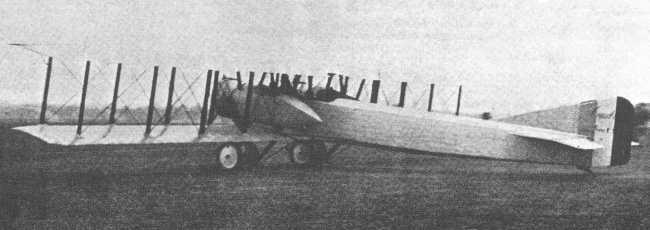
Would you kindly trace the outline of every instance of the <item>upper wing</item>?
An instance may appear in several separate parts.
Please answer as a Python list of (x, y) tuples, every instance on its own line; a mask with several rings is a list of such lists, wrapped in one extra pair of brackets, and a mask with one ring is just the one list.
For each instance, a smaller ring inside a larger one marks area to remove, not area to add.
[(189, 143), (226, 142), (255, 142), (277, 140), (283, 140), (287, 138), (258, 126), (253, 126), (245, 133), (241, 133), (230, 120), (229, 122), (210, 125), (204, 135), (198, 135), (198, 127), (193, 125), (180, 125), (154, 126), (151, 133), (148, 137), (143, 135), (145, 129), (145, 125), (89, 125), (85, 126), (81, 135), (76, 135), (76, 125), (38, 125), (15, 127), (14, 129), (28, 134), (49, 144), (66, 145), (110, 145), (135, 144)]

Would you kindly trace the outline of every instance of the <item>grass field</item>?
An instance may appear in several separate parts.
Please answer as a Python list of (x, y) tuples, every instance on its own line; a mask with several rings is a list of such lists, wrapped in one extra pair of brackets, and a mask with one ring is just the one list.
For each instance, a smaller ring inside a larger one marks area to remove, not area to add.
[(358, 229), (393, 229), (397, 228), (422, 229), (650, 229), (650, 149), (634, 149), (632, 164), (617, 168), (597, 170), (595, 176), (568, 167), (406, 154), (358, 147), (348, 148), (333, 157), (328, 165), (318, 168), (300, 168), (287, 163), (286, 156), (280, 154), (264, 162), (262, 166), (251, 170), (231, 172), (216, 172), (213, 166), (212, 146), (191, 149), (177, 146), (163, 149), (132, 148), (124, 147), (110, 151), (98, 149), (84, 149), (76, 151), (29, 151), (3, 150), (0, 160), (0, 227), (7, 229), (276, 229)]

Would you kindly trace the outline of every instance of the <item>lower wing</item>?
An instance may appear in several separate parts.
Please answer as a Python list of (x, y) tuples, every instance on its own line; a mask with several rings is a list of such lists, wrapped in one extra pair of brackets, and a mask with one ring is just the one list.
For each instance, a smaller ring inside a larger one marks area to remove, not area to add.
[(204, 135), (198, 135), (198, 126), (190, 125), (177, 125), (157, 126), (153, 127), (150, 135), (144, 136), (145, 125), (86, 125), (81, 135), (76, 134), (76, 125), (38, 125), (15, 127), (14, 130), (20, 131), (28, 134), (49, 144), (69, 146), (86, 145), (109, 145), (142, 144), (185, 143), (233, 142), (251, 142), (274, 141), (284, 140), (288, 138), (283, 136), (269, 131), (262, 127), (256, 126), (251, 127), (246, 133), (240, 132), (231, 121), (208, 126)]

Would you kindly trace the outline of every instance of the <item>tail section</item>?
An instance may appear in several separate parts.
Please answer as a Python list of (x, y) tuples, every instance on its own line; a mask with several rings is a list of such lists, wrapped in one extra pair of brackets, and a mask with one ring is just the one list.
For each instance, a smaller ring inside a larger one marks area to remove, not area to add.
[(626, 99), (619, 96), (616, 100), (616, 107), (614, 117), (608, 119), (614, 120), (613, 130), (611, 135), (612, 137), (612, 147), (610, 150), (610, 166), (614, 166), (627, 164), (631, 157), (630, 153), (631, 149), (632, 136), (634, 125), (634, 106)]
[(602, 100), (595, 100), (583, 102), (577, 105), (564, 106), (556, 108), (523, 114), (503, 119), (500, 121), (511, 123), (531, 126), (579, 134), (594, 142), (601, 144), (604, 148), (594, 150), (591, 166), (596, 167), (624, 165), (629, 162), (630, 156), (634, 115), (634, 109), (631, 103), (627, 99), (620, 97)]

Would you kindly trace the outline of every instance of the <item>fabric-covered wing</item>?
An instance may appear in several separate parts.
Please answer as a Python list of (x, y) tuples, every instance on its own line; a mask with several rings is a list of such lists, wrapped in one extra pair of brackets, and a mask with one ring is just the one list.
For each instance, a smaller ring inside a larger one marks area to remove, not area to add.
[(198, 127), (191, 125), (179, 125), (155, 126), (149, 136), (143, 136), (145, 125), (86, 125), (81, 135), (76, 135), (76, 126), (72, 125), (39, 125), (15, 127), (14, 129), (28, 134), (49, 144), (64, 145), (108, 145), (141, 144), (184, 143), (232, 142), (256, 142), (277, 140), (279, 141), (287, 138), (274, 133), (260, 126), (254, 126), (245, 133), (241, 133), (232, 122), (226, 122), (208, 126), (206, 133), (200, 136), (198, 134)]

